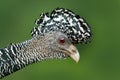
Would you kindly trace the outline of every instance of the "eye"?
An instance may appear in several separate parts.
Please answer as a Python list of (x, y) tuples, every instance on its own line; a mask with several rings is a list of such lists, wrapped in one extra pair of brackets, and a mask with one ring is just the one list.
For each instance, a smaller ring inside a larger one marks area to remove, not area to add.
[(58, 41), (60, 44), (64, 44), (65, 42), (65, 37), (64, 36), (60, 36), (58, 37)]

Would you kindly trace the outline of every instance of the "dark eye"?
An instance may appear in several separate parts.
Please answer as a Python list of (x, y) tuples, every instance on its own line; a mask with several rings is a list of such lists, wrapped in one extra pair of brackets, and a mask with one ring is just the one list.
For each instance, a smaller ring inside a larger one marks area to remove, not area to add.
[(63, 36), (59, 36), (58, 41), (60, 44), (66, 43), (65, 42), (65, 37)]

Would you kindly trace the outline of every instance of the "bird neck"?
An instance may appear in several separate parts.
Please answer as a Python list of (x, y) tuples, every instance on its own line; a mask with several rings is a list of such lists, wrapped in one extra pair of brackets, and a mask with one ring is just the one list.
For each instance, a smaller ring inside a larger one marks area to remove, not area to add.
[(38, 61), (42, 61), (48, 58), (48, 56), (44, 54), (47, 54), (51, 51), (47, 51), (49, 47), (45, 46), (47, 44), (43, 42), (45, 41), (41, 41), (37, 39), (32, 39), (21, 43), (15, 44), (10, 44), (7, 48), (1, 49), (0, 50), (0, 59), (1, 57), (0, 62), (0, 78), (1, 78), (10, 74), (17, 71), (30, 64), (34, 63)]

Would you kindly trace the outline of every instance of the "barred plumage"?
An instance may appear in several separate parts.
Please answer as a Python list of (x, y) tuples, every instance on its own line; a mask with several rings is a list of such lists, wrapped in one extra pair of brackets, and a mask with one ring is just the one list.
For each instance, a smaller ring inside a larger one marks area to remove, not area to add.
[[(29, 40), (25, 41), (21, 43), (14, 44), (12, 43), (7, 47), (3, 49), (0, 49), (0, 78), (1, 78), (10, 74), (20, 69), (21, 69), (29, 64), (34, 63), (38, 61), (42, 61), (48, 59), (62, 59), (70, 56), (72, 58), (76, 61), (80, 60), (79, 59), (79, 54), (77, 50), (71, 43), (65, 34), (62, 34), (64, 33), (53, 31), (55, 32), (50, 32), (45, 34), (42, 36), (37, 36)], [(62, 41), (64, 38), (64, 42), (60, 43), (59, 40), (62, 36)]]
[(72, 43), (76, 44), (77, 43), (86, 43), (90, 41), (91, 36), (91, 32), (90, 27), (84, 19), (78, 15), (77, 15), (73, 12), (67, 9), (62, 8), (58, 8), (54, 10), (53, 10), (50, 15), (47, 13), (44, 14), (44, 13), (41, 15), (39, 19), (37, 19), (35, 23), (36, 25), (31, 32), (31, 33), (33, 37), (39, 35), (43, 35), (43, 34), (48, 32), (57, 30), (62, 32), (66, 34), (68, 36)]

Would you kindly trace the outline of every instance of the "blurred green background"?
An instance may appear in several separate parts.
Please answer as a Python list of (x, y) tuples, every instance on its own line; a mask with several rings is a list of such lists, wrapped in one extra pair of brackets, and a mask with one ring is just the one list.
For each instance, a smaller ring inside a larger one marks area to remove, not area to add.
[(35, 26), (34, 22), (38, 17), (39, 19), (39, 14), (43, 12), (51, 12), (54, 8), (59, 7), (61, 7), (69, 9), (83, 17), (84, 17), (91, 26), (93, 35), (91, 44), (81, 44), (77, 45), (77, 49), (78, 48), (81, 55), (81, 59), (79, 63), (77, 64), (72, 60), (71, 59), (61, 60), (50, 60), (33, 64), (21, 70), (16, 72), (13, 74), (2, 79), (3, 80), (120, 80), (120, 0), (68, 0), (0, 0), (0, 46), (1, 48), (6, 47), (9, 43), (13, 42), (15, 43), (23, 41), (31, 38), (30, 33), (31, 29)]

